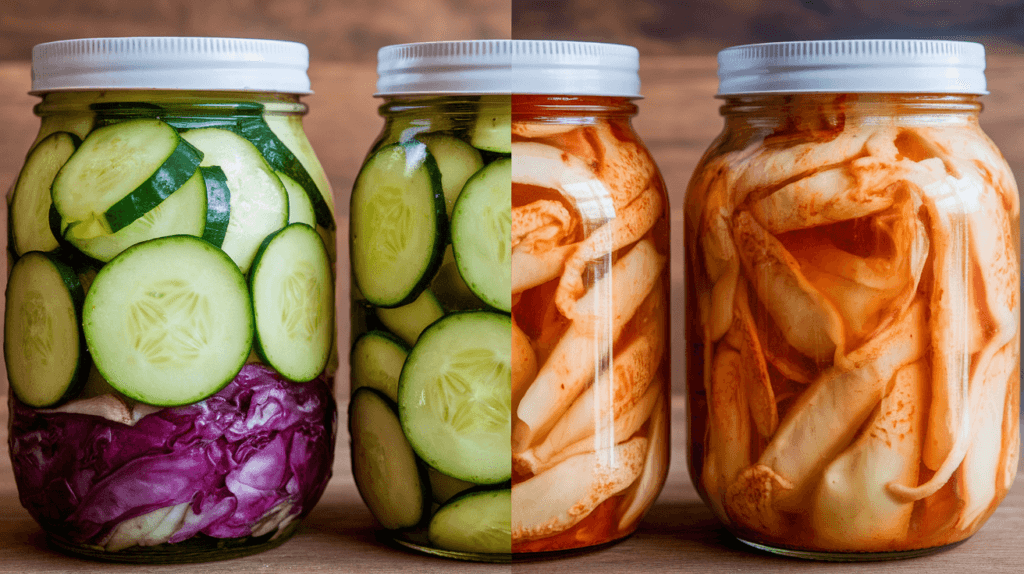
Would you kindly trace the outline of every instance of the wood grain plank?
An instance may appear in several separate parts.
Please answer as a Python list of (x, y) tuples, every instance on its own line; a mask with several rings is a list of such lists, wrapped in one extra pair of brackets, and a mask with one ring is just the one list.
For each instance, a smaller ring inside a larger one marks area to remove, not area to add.
[(187, 0), (163, 0), (156, 2), (128, 2), (124, 0), (35, 0), (7, 2), (0, 13), (0, 60), (30, 60), (32, 46), (38, 43), (73, 38), (121, 36), (206, 36), (280, 39), (306, 43), (313, 59), (372, 62), (380, 46), (407, 42), (511, 37), (511, 3), (485, 0), (348, 0), (341, 2), (314, 0), (241, 0), (202, 2)]

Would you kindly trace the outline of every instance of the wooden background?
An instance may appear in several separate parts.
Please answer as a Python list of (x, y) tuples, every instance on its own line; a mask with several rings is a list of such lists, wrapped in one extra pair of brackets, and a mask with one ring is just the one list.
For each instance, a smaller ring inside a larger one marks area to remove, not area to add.
[[(719, 130), (715, 52), (730, 45), (750, 42), (839, 37), (956, 37), (983, 41), (990, 53), (988, 75), (991, 94), (984, 98), (983, 124), (1018, 174), (1024, 173), (1024, 10), (1021, 3), (1002, 0), (953, 1), (819, 0), (565, 0), (206, 0), (0, 0), (0, 191), (11, 185), (39, 123), (30, 111), (37, 99), (29, 95), (31, 46), (39, 42), (80, 37), (142, 35), (210, 35), (298, 40), (310, 46), (313, 94), (303, 100), (311, 106), (305, 127), (334, 187), (339, 213), (339, 244), (343, 247), (347, 198), (356, 170), (381, 125), (373, 98), (376, 50), (385, 44), (429, 40), (483, 38), (549, 38), (619, 42), (639, 46), (644, 99), (634, 125), (660, 165), (671, 195), (673, 231), (673, 337), (681, 342), (681, 200), (694, 165)], [(819, 570), (820, 564), (774, 560), (737, 548), (696, 496), (686, 471), (681, 352), (673, 358), (673, 458), (667, 487), (638, 534), (623, 544), (578, 558), (514, 566), (517, 572), (608, 572), (655, 569), (669, 572)], [(373, 522), (354, 489), (348, 464), (347, 433), (341, 428), (332, 484), (297, 538), (281, 548), (256, 557), (199, 567), (146, 569), (160, 572), (344, 571), (489, 572), (510, 570), (423, 558), (389, 550), (372, 539)], [(989, 572), (1018, 572), (1024, 553), (1024, 479), (1020, 481), (983, 531), (957, 550), (926, 559), (872, 566), (872, 572), (957, 572), (983, 564)], [(141, 571), (133, 567), (118, 567), (65, 559), (46, 550), (38, 528), (18, 504), (8, 457), (0, 451), (0, 572), (78, 571), (82, 572)], [(0, 407), (0, 444), (6, 444), (6, 408)], [(347, 327), (341, 315), (339, 347), (348, 347)], [(348, 389), (342, 377), (337, 387), (343, 413)], [(0, 400), (6, 403), (6, 380), (0, 380)], [(828, 570), (846, 572), (854, 567), (833, 565)], [(341, 248), (339, 269), (348, 268)], [(341, 285), (341, 300), (347, 298), (347, 286)]]

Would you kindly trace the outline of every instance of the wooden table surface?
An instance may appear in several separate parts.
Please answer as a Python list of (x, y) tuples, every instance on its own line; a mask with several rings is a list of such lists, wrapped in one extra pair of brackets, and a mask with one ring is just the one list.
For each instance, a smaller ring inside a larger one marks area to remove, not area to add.
[[(251, 557), (196, 566), (119, 566), (68, 558), (47, 549), (41, 531), (19, 504), (8, 457), (0, 452), (0, 572), (202, 572), (206, 573), (283, 572), (619, 572), (624, 571), (713, 572), (816, 571), (847, 572), (864, 566), (808, 562), (777, 558), (746, 550), (733, 541), (698, 498), (686, 472), (685, 402), (682, 397), (682, 352), (673, 358), (673, 456), (667, 485), (637, 534), (622, 543), (601, 550), (568, 558), (501, 566), (454, 562), (394, 550), (375, 541), (372, 519), (359, 497), (350, 476), (347, 434), (341, 427), (333, 477), (324, 496), (295, 537), (279, 548)], [(681, 342), (682, 309), (678, 296), (682, 282), (681, 217), (682, 198), (691, 171), (707, 146), (720, 130), (714, 57), (668, 57), (643, 60), (642, 76), (644, 97), (635, 126), (658, 162), (671, 193), (673, 232), (672, 276), (674, 292), (673, 339)], [(341, 220), (339, 235), (344, 236), (347, 196), (358, 166), (382, 123), (376, 113), (374, 64), (314, 62), (309, 70), (315, 94), (304, 99), (311, 109), (305, 127), (334, 187)], [(960, 572), (980, 568), (986, 572), (1019, 572), (1024, 558), (1024, 480), (1018, 480), (1004, 503), (976, 536), (954, 549), (920, 559), (870, 564), (871, 572)], [(1024, 57), (990, 57), (988, 71), (990, 95), (986, 96), (982, 123), (1017, 174), (1024, 173), (1024, 73)], [(0, 189), (6, 189), (14, 179), (39, 123), (30, 111), (37, 99), (26, 94), (31, 82), (28, 62), (0, 62)], [(0, 449), (6, 451), (7, 409), (0, 406)], [(339, 324), (341, 348), (348, 348), (347, 325)], [(348, 392), (343, 378), (339, 378), (337, 393), (342, 404)], [(6, 404), (7, 381), (0, 375), (0, 401)], [(339, 249), (339, 269), (347, 269), (346, 249)], [(347, 298), (347, 286), (339, 285), (341, 298)]]

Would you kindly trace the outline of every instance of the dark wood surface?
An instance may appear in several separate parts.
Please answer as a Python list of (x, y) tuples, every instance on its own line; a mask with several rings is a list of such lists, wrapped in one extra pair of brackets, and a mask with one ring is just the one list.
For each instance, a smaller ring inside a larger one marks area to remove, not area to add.
[[(39, 529), (19, 504), (8, 457), (0, 454), (0, 572), (309, 572), (621, 572), (816, 571), (847, 572), (860, 567), (779, 559), (744, 550), (731, 540), (696, 496), (686, 470), (685, 404), (681, 394), (682, 358), (678, 352), (673, 360), (673, 444), (669, 480), (657, 503), (635, 536), (617, 545), (581, 556), (509, 566), (466, 564), (408, 554), (379, 544), (373, 537), (372, 520), (358, 496), (350, 475), (347, 437), (343, 427), (339, 437), (334, 476), (321, 503), (313, 511), (298, 535), (282, 547), (253, 557), (199, 566), (141, 568), (100, 564), (66, 558), (47, 549)], [(682, 196), (694, 165), (722, 125), (713, 96), (717, 87), (714, 57), (648, 57), (642, 65), (644, 99), (635, 125), (658, 162), (671, 193), (673, 232), (672, 276), (674, 293), (673, 330), (675, 341), (681, 341), (682, 310), (678, 295), (682, 284), (681, 215)], [(307, 132), (331, 179), (339, 209), (339, 236), (344, 237), (346, 199), (358, 166), (381, 124), (372, 95), (375, 76), (373, 63), (313, 62), (310, 73), (315, 94), (305, 100), (312, 107), (306, 122)], [(1005, 502), (978, 535), (957, 548), (926, 558), (870, 565), (871, 572), (960, 572), (981, 567), (986, 572), (1019, 572), (1024, 556), (1024, 480), (1018, 480)], [(1024, 57), (992, 57), (989, 62), (990, 95), (984, 99), (983, 125), (1003, 151), (1016, 173), (1024, 173), (1024, 108), (1020, 104)], [(0, 62), (0, 190), (7, 188), (15, 177), (39, 123), (30, 111), (37, 98), (26, 95), (30, 84), (29, 64), (24, 61)], [(7, 409), (0, 406), (0, 444), (6, 445)], [(348, 385), (340, 378), (336, 387), (342, 413)], [(341, 347), (348, 348), (346, 317), (340, 316)], [(347, 270), (346, 249), (339, 249), (339, 269)], [(6, 380), (0, 382), (0, 401), (6, 404)]]
[(1024, 4), (1018, 0), (931, 0), (927, 1), (881, 0), (512, 0), (512, 33), (514, 38), (580, 40), (624, 43), (637, 46), (645, 55), (710, 55), (729, 46), (766, 42), (859, 38), (921, 38), (982, 41), (990, 53), (1021, 53), (1024, 42), (1024, 27), (1018, 25), (1024, 12)]
[(377, 49), (384, 45), (407, 42), (511, 37), (511, 3), (507, 1), (476, 0), (165, 0), (139, 2), (127, 0), (3, 0), (0, 4), (0, 60), (27, 60), (31, 58), (31, 47), (38, 43), (76, 38), (124, 36), (212, 36), (279, 39), (306, 43), (314, 59), (370, 62), (375, 59)]

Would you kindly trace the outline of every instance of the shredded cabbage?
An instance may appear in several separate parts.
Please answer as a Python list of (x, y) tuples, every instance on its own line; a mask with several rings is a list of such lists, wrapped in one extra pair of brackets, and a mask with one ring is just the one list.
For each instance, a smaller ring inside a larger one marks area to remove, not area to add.
[(219, 393), (195, 404), (152, 411), (131, 426), (91, 414), (34, 410), (12, 398), (9, 447), (21, 503), (45, 530), (75, 543), (101, 545), (112, 551), (136, 544), (177, 543), (201, 534), (217, 538), (236, 538), (273, 533), (309, 513), (322, 494), (331, 475), (335, 442), (336, 408), (330, 385), (323, 376), (308, 383), (292, 383), (264, 365), (249, 364)]

